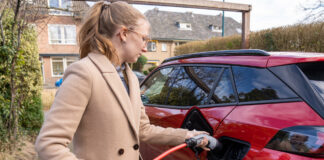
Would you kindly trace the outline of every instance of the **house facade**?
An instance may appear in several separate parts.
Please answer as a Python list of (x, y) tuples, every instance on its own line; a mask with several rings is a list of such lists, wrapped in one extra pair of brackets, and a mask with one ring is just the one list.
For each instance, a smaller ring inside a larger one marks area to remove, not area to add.
[[(81, 18), (84, 13), (89, 7), (87, 3), (78, 1), (50, 0), (45, 0), (44, 4), (51, 8), (60, 8), (61, 10), (50, 9), (44, 14), (48, 14), (46, 16), (34, 22), (37, 30), (38, 36), (37, 38), (39, 55), (42, 66), (43, 82), (45, 88), (51, 88), (55, 87), (55, 82), (62, 77), (65, 70), (68, 66), (79, 59), (79, 49), (77, 45), (76, 38), (77, 31), (79, 30), (81, 23)], [(70, 11), (65, 11), (65, 9)]]
[[(151, 37), (152, 41), (148, 43), (148, 52), (142, 54), (148, 58), (147, 64), (143, 70), (145, 70), (154, 65), (158, 65), (163, 62), (164, 59), (174, 56), (175, 46), (191, 41), (204, 40), (209, 39), (213, 37), (222, 37), (222, 15), (213, 16), (211, 15), (194, 14), (191, 12), (182, 13), (176, 12), (161, 11), (156, 8), (144, 13), (151, 25)], [(225, 31), (224, 35), (228, 36), (241, 33), (241, 24), (229, 17), (225, 17)]]

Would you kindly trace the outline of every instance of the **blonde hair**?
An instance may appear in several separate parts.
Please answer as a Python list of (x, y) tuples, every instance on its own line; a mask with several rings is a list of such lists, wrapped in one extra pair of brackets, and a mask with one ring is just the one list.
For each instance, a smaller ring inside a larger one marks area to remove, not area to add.
[(87, 16), (85, 17), (84, 22), (78, 33), (78, 41), (80, 48), (80, 57), (83, 58), (87, 56), (90, 51), (98, 52), (108, 57), (109, 60), (114, 64), (118, 64), (119, 59), (116, 53), (116, 50), (109, 38), (113, 37), (115, 32), (118, 28), (123, 26), (128, 27), (126, 28), (136, 26), (139, 19), (146, 19), (144, 15), (127, 3), (119, 1), (113, 3), (109, 3), (101, 1), (94, 4), (89, 11)]

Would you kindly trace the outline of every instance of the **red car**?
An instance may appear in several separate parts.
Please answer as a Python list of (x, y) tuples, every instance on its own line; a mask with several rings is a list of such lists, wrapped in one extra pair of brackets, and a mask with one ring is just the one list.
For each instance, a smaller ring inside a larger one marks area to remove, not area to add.
[[(324, 159), (324, 54), (318, 53), (268, 52), (261, 50), (227, 50), (183, 55), (167, 59), (144, 80), (141, 85), (142, 99), (152, 124), (167, 127), (194, 129), (207, 131), (221, 142), (223, 146), (221, 150), (204, 151), (199, 154), (200, 159), (219, 160), (303, 160)], [(144, 159), (152, 159), (170, 148), (169, 146), (161, 146), (141, 143), (141, 152)], [(181, 160), (196, 159), (193, 151), (187, 148), (169, 155), (164, 159)]]

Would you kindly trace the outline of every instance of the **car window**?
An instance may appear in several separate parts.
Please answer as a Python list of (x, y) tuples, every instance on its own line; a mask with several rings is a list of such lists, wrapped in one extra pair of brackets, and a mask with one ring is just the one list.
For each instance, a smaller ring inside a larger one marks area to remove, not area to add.
[(217, 86), (211, 99), (213, 99), (214, 100), (209, 103), (211, 103), (215, 102), (219, 104), (220, 103), (232, 103), (236, 101), (235, 98), (234, 94), (234, 90), (233, 88), (230, 74), (231, 74), (229, 69), (225, 69), (219, 82), (217, 85)]
[(163, 68), (153, 73), (145, 82), (141, 87), (141, 97), (144, 105), (145, 104), (164, 104), (166, 99), (166, 96), (168, 92), (170, 84), (172, 80), (172, 74), (173, 76), (178, 69), (178, 67), (169, 67), (167, 68)]
[(282, 99), (295, 98), (298, 96), (293, 92), (282, 82), (276, 77), (268, 70), (264, 68), (257, 68), (247, 67), (233, 66), (233, 71), (239, 99), (240, 102), (267, 100)]
[[(182, 66), (174, 76), (174, 79), (171, 81), (169, 93), (167, 95), (167, 100), (166, 105), (179, 106), (188, 106), (208, 104), (208, 95), (212, 89), (212, 87), (221, 69), (221, 68), (217, 67), (197, 66)], [(211, 102), (214, 103), (216, 102)]]
[(324, 99), (324, 62), (313, 62), (311, 63), (302, 63), (298, 65), (299, 67), (302, 71), (307, 77), (310, 81), (310, 82), (315, 90), (320, 94), (323, 99)]

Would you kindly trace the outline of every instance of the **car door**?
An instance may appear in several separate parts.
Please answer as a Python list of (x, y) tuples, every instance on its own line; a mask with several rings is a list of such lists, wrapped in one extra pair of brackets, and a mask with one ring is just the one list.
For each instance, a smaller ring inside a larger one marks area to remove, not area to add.
[[(230, 70), (227, 66), (211, 65), (201, 65), (184, 64), (180, 65), (173, 65), (160, 68), (150, 75), (141, 86), (143, 104), (146, 106), (146, 111), (152, 124), (165, 127), (170, 127), (179, 128), (179, 127), (191, 129), (204, 130), (208, 132), (212, 135), (220, 123), (231, 111), (234, 107), (236, 103), (236, 99), (232, 85)], [(167, 146), (160, 146), (141, 143), (141, 152), (145, 160), (146, 159), (151, 159), (170, 148)], [(196, 159), (192, 151), (188, 149), (184, 149), (169, 156), (165, 159)]]
[(218, 137), (224, 146), (223, 148), (223, 152), (217, 156), (220, 159), (233, 159), (237, 160), (246, 159), (253, 159), (264, 147), (278, 131), (283, 126), (293, 125), (294, 120), (296, 120), (300, 117), (305, 117), (305, 113), (303, 113), (305, 106), (299, 97), (277, 77), (270, 72), (267, 68), (262, 68), (238, 66), (233, 66), (232, 68), (239, 101), (238, 105), (235, 108), (223, 121), (216, 131), (216, 137)]

